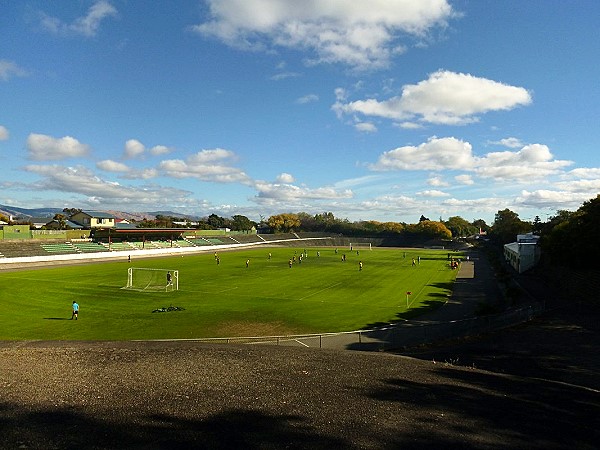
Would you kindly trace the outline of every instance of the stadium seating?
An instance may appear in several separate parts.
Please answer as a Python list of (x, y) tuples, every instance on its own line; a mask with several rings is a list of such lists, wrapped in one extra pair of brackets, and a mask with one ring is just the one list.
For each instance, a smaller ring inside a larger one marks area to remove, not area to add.
[(101, 244), (93, 242), (82, 242), (78, 243), (72, 243), (72, 245), (78, 249), (81, 253), (92, 253), (97, 252), (108, 251), (108, 248), (107, 248)]
[(67, 243), (44, 243), (40, 244), (41, 246), (46, 252), (56, 254), (62, 254), (77, 253), (78, 249), (69, 242)]

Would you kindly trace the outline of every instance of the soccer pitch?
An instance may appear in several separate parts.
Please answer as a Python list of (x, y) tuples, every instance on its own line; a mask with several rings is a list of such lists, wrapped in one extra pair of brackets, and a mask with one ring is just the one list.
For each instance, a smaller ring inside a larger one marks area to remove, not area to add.
[[(2, 291), (2, 313), (0, 317), (0, 340), (120, 340), (284, 335), (346, 331), (365, 329), (417, 316), (444, 303), (451, 291), (457, 272), (448, 267), (447, 250), (403, 249), (355, 249), (306, 247), (307, 255), (300, 264), (299, 259), (305, 248), (261, 248), (219, 252), (219, 265), (213, 253), (190, 254), (183, 256), (136, 259), (134, 252), (130, 264), (127, 260), (6, 272), (0, 273), (0, 287)], [(179, 290), (172, 292), (139, 292), (125, 289), (128, 267), (169, 269), (179, 271)], [(79, 321), (71, 320), (71, 304), (74, 299), (80, 306)], [(152, 313), (155, 309), (172, 305), (182, 307), (183, 311)], [(295, 258), (296, 262), (289, 268), (289, 260)]]

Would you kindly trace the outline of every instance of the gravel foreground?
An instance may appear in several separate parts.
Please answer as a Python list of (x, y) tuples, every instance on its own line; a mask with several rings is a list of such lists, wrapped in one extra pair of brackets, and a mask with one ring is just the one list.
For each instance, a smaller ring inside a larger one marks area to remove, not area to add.
[(392, 449), (402, 448), (469, 449), (527, 448), (532, 449), (598, 449), (600, 406), (599, 391), (562, 382), (498, 373), (391, 354), (242, 345), (214, 345), (185, 342), (0, 342), (0, 448), (79, 449), (137, 448), (142, 449), (184, 448), (217, 449)]

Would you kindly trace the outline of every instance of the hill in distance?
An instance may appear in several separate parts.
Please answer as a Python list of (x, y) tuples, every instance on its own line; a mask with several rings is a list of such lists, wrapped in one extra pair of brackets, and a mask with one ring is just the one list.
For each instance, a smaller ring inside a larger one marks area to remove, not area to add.
[[(23, 219), (36, 218), (44, 218), (46, 217), (50, 219), (56, 214), (64, 212), (62, 208), (24, 208), (0, 204), (0, 214), (11, 217)], [(97, 209), (100, 211), (106, 212), (111, 214), (118, 218), (140, 221), (146, 219), (152, 219), (159, 215), (181, 218), (187, 218), (191, 220), (197, 220), (197, 217), (192, 217), (171, 211), (141, 212), (129, 212)]]

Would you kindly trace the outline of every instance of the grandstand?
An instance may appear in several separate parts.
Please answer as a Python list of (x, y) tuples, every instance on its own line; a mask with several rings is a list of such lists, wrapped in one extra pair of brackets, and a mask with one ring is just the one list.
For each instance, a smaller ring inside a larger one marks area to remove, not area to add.
[[(197, 231), (190, 234), (190, 230), (176, 229), (142, 229), (110, 230), (95, 230), (91, 237), (79, 235), (75, 238), (65, 240), (53, 239), (22, 239), (0, 240), (0, 261), (9, 264), (22, 262), (67, 261), (72, 254), (74, 259), (82, 259), (85, 255), (91, 259), (101, 258), (119, 257), (118, 253), (127, 253), (134, 252), (138, 255), (157, 255), (167, 252), (191, 252), (207, 250), (217, 247), (244, 247), (256, 245), (277, 245), (281, 243), (293, 246), (310, 246), (314, 245), (337, 246), (338, 239), (323, 235), (313, 236), (301, 236), (295, 233), (267, 234), (225, 234), (219, 231), (211, 234), (205, 230)], [(15, 257), (20, 261), (12, 261)]]

